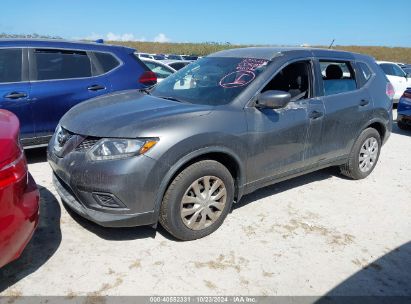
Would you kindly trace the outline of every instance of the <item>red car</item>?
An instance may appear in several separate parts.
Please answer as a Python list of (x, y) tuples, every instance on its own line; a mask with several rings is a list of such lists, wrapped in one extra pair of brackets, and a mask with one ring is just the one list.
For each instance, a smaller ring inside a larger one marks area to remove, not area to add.
[(19, 122), (16, 116), (8, 111), (0, 110), (0, 267), (18, 258), (31, 238), (39, 220), (39, 194), (37, 186), (32, 177), (28, 172), (26, 160), (23, 150), (19, 142)]

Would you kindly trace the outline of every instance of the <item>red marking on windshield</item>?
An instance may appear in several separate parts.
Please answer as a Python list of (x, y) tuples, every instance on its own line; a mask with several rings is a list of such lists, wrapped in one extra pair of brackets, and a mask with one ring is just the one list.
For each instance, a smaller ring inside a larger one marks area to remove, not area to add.
[(251, 82), (255, 77), (255, 73), (251, 71), (243, 70), (245, 71), (235, 71), (230, 73), (225, 76), (220, 80), (219, 85), (224, 88), (234, 88), (244, 86)]

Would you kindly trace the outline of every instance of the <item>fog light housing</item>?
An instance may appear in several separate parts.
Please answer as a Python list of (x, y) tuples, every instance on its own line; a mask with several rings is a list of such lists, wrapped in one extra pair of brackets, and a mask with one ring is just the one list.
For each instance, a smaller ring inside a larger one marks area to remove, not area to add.
[(106, 208), (117, 209), (123, 209), (127, 207), (119, 200), (113, 195), (108, 193), (97, 193), (93, 192), (93, 197), (99, 206)]

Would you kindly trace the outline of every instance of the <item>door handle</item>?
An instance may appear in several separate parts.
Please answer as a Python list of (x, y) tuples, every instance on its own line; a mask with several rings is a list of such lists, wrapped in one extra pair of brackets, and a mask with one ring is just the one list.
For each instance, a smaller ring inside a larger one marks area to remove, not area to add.
[(359, 106), (365, 106), (369, 104), (369, 100), (363, 99), (362, 99), (359, 104)]
[(93, 86), (89, 86), (87, 89), (90, 91), (97, 91), (106, 89), (106, 87), (98, 85), (91, 85)]
[(317, 119), (323, 116), (323, 113), (318, 111), (313, 111), (309, 114), (309, 118), (312, 119)]
[(27, 97), (27, 94), (26, 93), (18, 92), (12, 92), (4, 96), (5, 98), (10, 99), (18, 99)]

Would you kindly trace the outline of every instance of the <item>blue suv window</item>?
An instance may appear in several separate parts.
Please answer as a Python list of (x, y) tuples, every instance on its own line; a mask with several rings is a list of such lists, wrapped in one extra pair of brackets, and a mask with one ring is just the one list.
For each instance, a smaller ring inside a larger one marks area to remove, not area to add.
[(19, 82), (22, 80), (22, 49), (0, 49), (0, 83)]
[(106, 73), (114, 69), (120, 65), (120, 63), (112, 54), (106, 53), (97, 52), (93, 52), (101, 67), (101, 71), (99, 74), (101, 73), (102, 74)]
[(325, 96), (330, 95), (353, 91), (357, 89), (357, 85), (353, 68), (349, 62), (320, 61), (320, 64), (323, 82)]
[(86, 52), (82, 51), (59, 50), (39, 49), (35, 49), (34, 55), (36, 62), (36, 66), (37, 80), (49, 80), (56, 79), (54, 80), (66, 79), (90, 77), (92, 76), (90, 60)]

